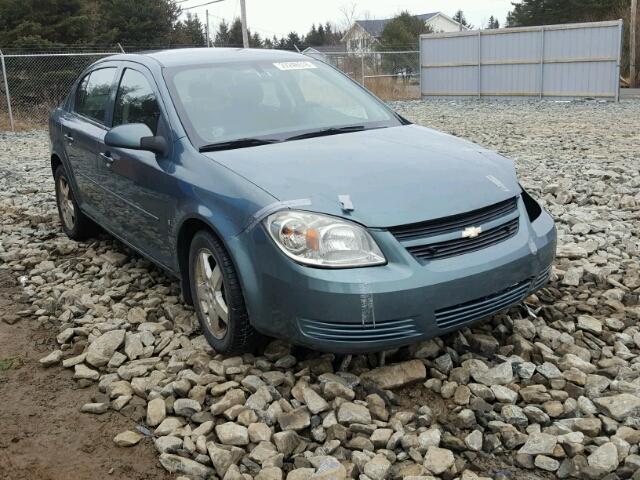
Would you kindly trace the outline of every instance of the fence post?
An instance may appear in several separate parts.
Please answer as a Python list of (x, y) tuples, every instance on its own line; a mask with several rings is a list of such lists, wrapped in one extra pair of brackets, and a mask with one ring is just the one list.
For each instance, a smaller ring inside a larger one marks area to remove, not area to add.
[(478, 77), (477, 84), (478, 94), (478, 98), (482, 98), (482, 82), (481, 84), (482, 55), (481, 45), (482, 39), (482, 30), (478, 30)]
[(0, 61), (3, 75), (5, 91), (8, 112), (11, 130), (15, 132), (14, 120), (13, 117), (11, 103), (11, 99), (8, 84), (7, 76), (6, 72), (5, 59), (2, 50), (0, 50)]
[(544, 61), (545, 57), (544, 53), (545, 47), (545, 30), (544, 26), (541, 26), (540, 29), (541, 40), (540, 41), (541, 48), (540, 59), (540, 80), (539, 99), (542, 100), (544, 93)]
[(365, 84), (365, 74), (364, 67), (365, 69), (364, 52), (364, 48), (362, 48), (361, 53), (361, 83), (364, 88)]

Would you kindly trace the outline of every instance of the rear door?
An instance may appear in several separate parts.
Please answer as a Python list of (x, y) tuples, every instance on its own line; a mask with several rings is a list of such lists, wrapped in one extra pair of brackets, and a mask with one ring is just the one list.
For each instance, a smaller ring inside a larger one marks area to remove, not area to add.
[[(151, 152), (104, 146), (99, 154), (98, 169), (107, 195), (102, 203), (102, 209), (118, 213), (112, 220), (119, 222), (117, 231), (127, 241), (160, 263), (168, 266), (172, 265), (173, 246), (169, 242), (168, 228), (175, 209), (176, 201), (174, 193), (175, 183), (172, 173), (174, 167), (170, 152), (165, 156)], [(171, 153), (172, 137), (166, 114), (154, 80), (151, 74), (144, 66), (127, 62), (119, 72), (114, 104), (112, 126), (140, 123), (146, 124), (154, 135), (161, 135), (166, 139)]]
[(65, 150), (72, 170), (71, 174), (79, 190), (78, 200), (81, 207), (86, 213), (100, 222), (98, 206), (100, 198), (97, 157), (100, 145), (107, 131), (107, 125), (114, 85), (115, 76), (117, 69), (115, 65), (108, 65), (100, 64), (97, 68), (86, 74), (79, 82), (68, 109), (60, 118), (61, 129), (64, 137)]

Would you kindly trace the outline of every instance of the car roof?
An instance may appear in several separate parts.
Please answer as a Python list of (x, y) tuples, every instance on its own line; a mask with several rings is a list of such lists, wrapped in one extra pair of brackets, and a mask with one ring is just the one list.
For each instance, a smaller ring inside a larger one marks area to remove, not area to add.
[(295, 52), (281, 50), (261, 49), (226, 48), (192, 48), (172, 49), (125, 54), (119, 54), (105, 58), (105, 60), (128, 60), (143, 63), (158, 63), (163, 67), (171, 67), (191, 65), (245, 61), (260, 61), (281, 60), (286, 61), (309, 60), (309, 57)]

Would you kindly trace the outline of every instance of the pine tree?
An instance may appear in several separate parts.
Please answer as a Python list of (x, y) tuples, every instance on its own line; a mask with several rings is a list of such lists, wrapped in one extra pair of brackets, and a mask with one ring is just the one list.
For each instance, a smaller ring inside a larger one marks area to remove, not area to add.
[(180, 10), (173, 0), (137, 0), (133, 2), (129, 0), (97, 0), (97, 18), (95, 22), (95, 30), (98, 43), (109, 44), (119, 43), (131, 45), (165, 45), (169, 43), (176, 22), (177, 22)]
[(90, 12), (83, 0), (1, 0), (0, 5), (0, 45), (7, 46), (23, 47), (28, 45), (49, 46), (80, 43), (91, 43)]
[(173, 38), (173, 43), (180, 45), (202, 45), (206, 44), (206, 40), (203, 26), (198, 17), (187, 12), (185, 20), (177, 22), (174, 27)]
[(214, 41), (214, 45), (218, 47), (223, 47), (229, 45), (230, 39), (229, 27), (225, 20), (221, 20), (223, 21), (218, 25), (218, 29), (215, 35)]
[(493, 15), (491, 16), (490, 17), (487, 26), (488, 29), (498, 29), (500, 28), (500, 24), (497, 18), (496, 19)]
[(519, 3), (513, 3), (513, 9), (507, 17), (507, 26), (525, 26), (559, 24), (586, 21), (609, 20), (617, 18), (617, 7), (626, 2), (622, 0), (523, 0)]
[(463, 11), (462, 10), (458, 10), (454, 15), (452, 18), (457, 22), (466, 27), (470, 29), (472, 29), (473, 27), (474, 26), (467, 22), (466, 18)]

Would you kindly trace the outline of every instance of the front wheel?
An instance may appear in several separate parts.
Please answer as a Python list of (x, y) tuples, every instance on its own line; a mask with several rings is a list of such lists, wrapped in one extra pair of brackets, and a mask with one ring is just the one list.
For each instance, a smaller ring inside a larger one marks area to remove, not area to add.
[(60, 219), (63, 230), (68, 237), (74, 240), (82, 240), (90, 237), (95, 234), (97, 229), (95, 223), (82, 213), (75, 198), (67, 175), (63, 165), (59, 165), (56, 169), (54, 175), (57, 205)]
[(204, 335), (214, 350), (220, 353), (231, 354), (247, 353), (255, 347), (260, 337), (259, 333), (251, 326), (240, 285), (232, 261), (221, 242), (206, 231), (199, 231), (194, 237), (191, 243), (189, 255), (189, 281), (195, 308)]

